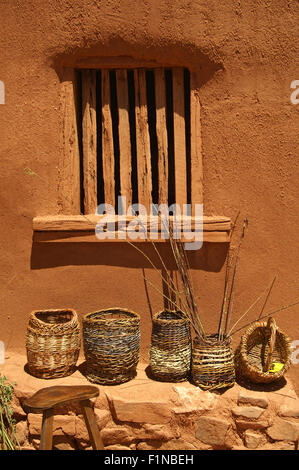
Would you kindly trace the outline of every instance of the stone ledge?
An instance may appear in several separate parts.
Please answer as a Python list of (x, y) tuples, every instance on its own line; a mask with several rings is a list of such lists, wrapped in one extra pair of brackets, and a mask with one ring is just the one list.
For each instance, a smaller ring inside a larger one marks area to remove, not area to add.
[(299, 418), (299, 399), (293, 399), (287, 398), (285, 400), (280, 408), (279, 413), (280, 416), (284, 417)]
[[(139, 364), (136, 378), (127, 383), (116, 386), (99, 386), (100, 396), (93, 401), (97, 424), (101, 431), (105, 448), (109, 450), (152, 450), (156, 449), (165, 450), (261, 449), (295, 449), (297, 444), (299, 421), (297, 414), (298, 399), (290, 382), (278, 391), (259, 392), (249, 391), (238, 385), (220, 394), (203, 391), (187, 382), (177, 384), (156, 382), (148, 378), (145, 372), (146, 364)], [(40, 441), (41, 415), (36, 415), (31, 413), (27, 416), (22, 407), (23, 400), (41, 388), (60, 384), (69, 385), (90, 384), (78, 370), (70, 377), (46, 381), (34, 378), (24, 372), (21, 356), (16, 362), (0, 368), (0, 372), (10, 380), (18, 383), (12, 404), (17, 424), (17, 435), (24, 449), (37, 449)], [(78, 404), (57, 409), (58, 414), (54, 418), (54, 447), (59, 450), (90, 449), (89, 437)]]
[(200, 441), (206, 444), (209, 444), (213, 446), (225, 446), (227, 433), (230, 426), (230, 423), (224, 419), (206, 416), (199, 418), (198, 425), (195, 435)]
[(263, 414), (264, 410), (258, 407), (254, 406), (247, 406), (249, 407), (241, 406), (237, 406), (232, 409), (232, 414), (236, 417), (246, 418), (251, 419), (258, 419)]
[(279, 417), (275, 417), (274, 421), (272, 426), (268, 428), (266, 432), (269, 437), (274, 440), (290, 441), (294, 442), (299, 440), (299, 424), (291, 422)]
[(269, 404), (269, 400), (268, 399), (265, 395), (265, 393), (259, 392), (255, 392), (244, 389), (245, 390), (240, 390), (238, 400), (238, 405), (242, 405), (247, 404), (263, 408), (267, 408)]
[(113, 417), (116, 421), (138, 423), (160, 424), (169, 423), (171, 419), (172, 413), (168, 401), (158, 400), (147, 400), (142, 398), (142, 394), (139, 399), (134, 399), (118, 396), (115, 394), (105, 392), (110, 403)]

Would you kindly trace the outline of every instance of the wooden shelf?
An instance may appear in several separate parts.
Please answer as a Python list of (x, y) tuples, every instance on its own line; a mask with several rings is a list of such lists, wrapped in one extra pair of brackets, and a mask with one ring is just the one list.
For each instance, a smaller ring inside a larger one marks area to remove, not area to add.
[[(33, 218), (33, 229), (34, 233), (33, 238), (34, 242), (103, 242), (116, 242), (125, 241), (129, 230), (128, 225), (138, 218), (133, 216), (115, 216), (109, 218), (109, 227), (106, 233), (111, 236), (101, 240), (95, 235), (95, 227), (103, 218), (108, 216), (89, 214), (91, 215), (61, 215), (37, 217)], [(222, 216), (203, 216), (203, 242), (229, 243), (230, 239), (231, 222), (230, 218)], [(158, 217), (151, 221), (152, 235), (151, 241), (162, 242), (168, 241), (161, 237), (161, 222)], [(194, 230), (196, 221), (194, 217), (183, 218), (182, 223), (187, 220), (191, 223), (191, 230)], [(139, 238), (135, 240), (129, 237), (127, 238), (133, 242), (149, 242), (148, 238)], [(182, 241), (192, 242), (186, 232), (186, 237), (182, 237)], [(147, 222), (147, 230), (149, 233), (150, 224), (151, 223)], [(172, 217), (170, 217), (170, 224), (172, 221)]]

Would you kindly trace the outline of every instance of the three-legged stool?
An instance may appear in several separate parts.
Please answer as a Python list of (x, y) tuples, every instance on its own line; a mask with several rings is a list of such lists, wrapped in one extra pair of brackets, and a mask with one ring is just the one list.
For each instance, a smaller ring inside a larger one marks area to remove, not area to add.
[(79, 401), (82, 411), (93, 450), (102, 450), (104, 449), (99, 429), (98, 428), (93, 410), (89, 399), (99, 396), (99, 389), (94, 386), (51, 386), (53, 387), (44, 388), (40, 390), (24, 402), (24, 406), (29, 412), (36, 413), (43, 413), (41, 437), (39, 450), (51, 450), (53, 439), (53, 428), (54, 408), (59, 405), (68, 404), (73, 401)]

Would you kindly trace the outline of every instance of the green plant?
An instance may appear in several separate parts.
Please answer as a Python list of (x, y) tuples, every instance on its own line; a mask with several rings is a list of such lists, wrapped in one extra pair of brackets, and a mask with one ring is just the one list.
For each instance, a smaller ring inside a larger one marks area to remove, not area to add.
[(6, 377), (0, 375), (0, 450), (15, 450), (20, 447), (16, 436), (15, 428), (16, 424), (13, 415), (13, 410), (11, 406), (12, 397), (15, 384), (8, 381)]

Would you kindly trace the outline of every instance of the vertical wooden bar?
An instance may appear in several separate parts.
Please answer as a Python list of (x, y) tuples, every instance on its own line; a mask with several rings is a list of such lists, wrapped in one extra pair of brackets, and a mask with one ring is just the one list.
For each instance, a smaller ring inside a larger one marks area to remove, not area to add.
[(84, 211), (87, 215), (95, 212), (97, 205), (97, 128), (96, 105), (96, 70), (82, 70), (82, 130), (83, 152), (83, 173), (84, 195)]
[(168, 202), (168, 141), (166, 119), (166, 96), (165, 73), (164, 69), (155, 69), (155, 88), (156, 110), (156, 130), (158, 149), (158, 154), (159, 200), (159, 204), (166, 203)]
[(151, 163), (150, 140), (148, 124), (147, 102), (146, 89), (146, 75), (144, 69), (137, 69), (134, 71), (135, 87), (135, 103), (136, 125), (136, 136), (137, 158), (138, 195), (138, 200), (139, 204), (143, 204), (146, 208), (149, 215), (150, 207), (152, 200), (152, 184)]
[(121, 196), (125, 196), (126, 198), (127, 207), (132, 204), (132, 194), (131, 173), (132, 169), (131, 162), (131, 145), (130, 134), (129, 111), (128, 83), (127, 74), (127, 70), (123, 69), (124, 70), (117, 70), (116, 73), (117, 98), (118, 104), (119, 128), (120, 171), (120, 188)]
[(80, 214), (80, 158), (78, 137), (77, 124), (76, 99), (76, 77), (74, 69), (66, 68), (64, 73), (61, 98), (62, 102), (63, 122), (63, 149), (59, 163), (58, 201), (60, 213), (68, 215)]
[(103, 171), (105, 202), (106, 204), (110, 204), (115, 208), (115, 188), (114, 165), (114, 155), (113, 134), (112, 121), (111, 108), (110, 87), (109, 70), (102, 70), (101, 74), (102, 78), (102, 149)]
[(174, 148), (175, 170), (175, 189), (176, 203), (180, 205), (181, 209), (183, 209), (182, 205), (187, 203), (187, 179), (186, 156), (185, 120), (184, 86), (184, 72), (183, 68), (172, 68), (173, 88), (173, 103), (174, 125)]
[(194, 204), (203, 204), (203, 177), (202, 154), (201, 128), (200, 115), (200, 104), (196, 81), (196, 77), (195, 73), (190, 73), (190, 120), (191, 142), (191, 193), (192, 215), (194, 215)]

